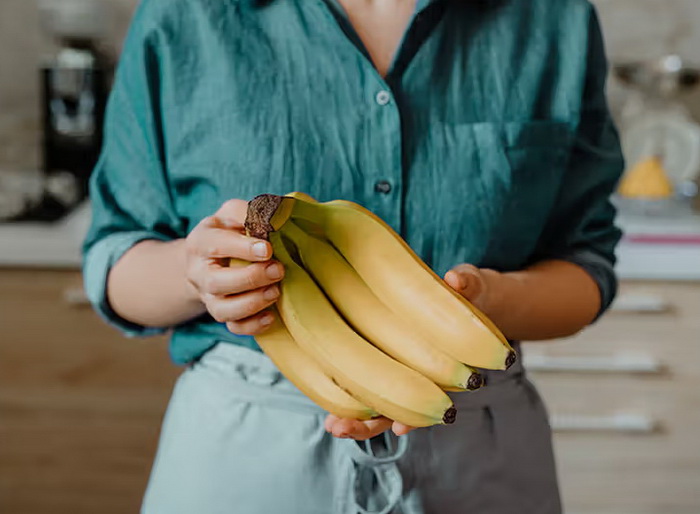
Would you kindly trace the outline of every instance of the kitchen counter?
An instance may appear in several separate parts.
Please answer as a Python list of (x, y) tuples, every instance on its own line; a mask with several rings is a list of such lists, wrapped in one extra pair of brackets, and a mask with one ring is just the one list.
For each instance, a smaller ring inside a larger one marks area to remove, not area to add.
[(620, 278), (636, 280), (663, 280), (678, 281), (689, 280), (696, 281), (700, 280), (700, 214), (670, 219), (628, 216), (620, 216), (617, 223), (624, 229), (624, 237), (617, 250), (618, 262), (616, 269)]
[[(621, 279), (645, 280), (700, 281), (700, 215), (672, 220), (620, 216), (619, 222), (626, 235), (617, 250), (618, 258), (617, 272)], [(81, 264), (81, 245), (89, 226), (91, 216), (89, 202), (85, 203), (61, 221), (52, 224), (40, 223), (10, 223), (0, 224), (0, 267), (37, 267), (63, 269), (79, 269)]]
[(54, 223), (37, 223), (25, 222), (0, 224), (0, 266), (9, 267), (30, 267), (79, 269), (81, 264), (81, 245), (89, 227), (91, 215), (89, 203), (85, 202), (63, 219)]

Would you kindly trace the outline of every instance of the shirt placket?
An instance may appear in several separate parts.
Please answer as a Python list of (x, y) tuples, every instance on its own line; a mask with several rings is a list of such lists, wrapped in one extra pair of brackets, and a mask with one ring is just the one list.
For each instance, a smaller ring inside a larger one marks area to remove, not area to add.
[(403, 208), (405, 180), (402, 137), (403, 131), (400, 108), (395, 96), (400, 83), (399, 78), (405, 66), (436, 23), (424, 19), (423, 14), (437, 0), (418, 0), (414, 16), (408, 28), (391, 69), (386, 79), (379, 74), (370, 59), (369, 55), (359, 37), (345, 17), (337, 0), (330, 0), (333, 13), (348, 40), (364, 57), (368, 71), (366, 85), (365, 100), (368, 104), (371, 135), (371, 143), (363, 157), (364, 161), (362, 171), (365, 178), (364, 196), (368, 199), (369, 207), (398, 232), (402, 233)]
[(399, 108), (392, 92), (386, 82), (378, 75), (374, 80), (370, 80), (367, 89), (366, 99), (369, 105), (370, 117), (369, 125), (372, 142), (371, 150), (364, 154), (365, 164), (363, 172), (366, 177), (365, 196), (371, 200), (373, 211), (400, 233), (403, 193), (402, 130)]

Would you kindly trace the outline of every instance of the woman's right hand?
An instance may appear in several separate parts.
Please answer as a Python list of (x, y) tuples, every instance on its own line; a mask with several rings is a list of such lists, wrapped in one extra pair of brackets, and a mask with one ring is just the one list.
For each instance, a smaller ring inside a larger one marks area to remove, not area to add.
[[(274, 321), (274, 314), (266, 309), (275, 303), (280, 293), (278, 283), (284, 275), (284, 268), (280, 263), (271, 260), (272, 250), (270, 242), (246, 236), (244, 228), (248, 202), (235, 199), (224, 203), (214, 215), (203, 219), (185, 240), (187, 280), (192, 287), (192, 292), (203, 304), (216, 321), (225, 323), (231, 332), (241, 335), (254, 335), (263, 332)], [(249, 262), (249, 264), (228, 267), (231, 258)]]

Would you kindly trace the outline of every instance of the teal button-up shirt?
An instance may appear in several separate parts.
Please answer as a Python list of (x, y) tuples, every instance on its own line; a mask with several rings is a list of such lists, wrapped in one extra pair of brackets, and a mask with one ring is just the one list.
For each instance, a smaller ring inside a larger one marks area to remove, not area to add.
[[(125, 45), (107, 115), (104, 149), (91, 181), (93, 223), (85, 244), (84, 273), (87, 293), (101, 315), (131, 336), (157, 332), (120, 319), (107, 303), (105, 287), (108, 270), (131, 246), (144, 239), (170, 240), (185, 237), (194, 226), (230, 198), (250, 199), (258, 194), (303, 191), (323, 201), (338, 198), (359, 202), (389, 222), (439, 275), (463, 261), (507, 271), (547, 258), (567, 259), (582, 265), (598, 282), (605, 307), (615, 292), (614, 248), (619, 239), (609, 198), (623, 168), (619, 142), (604, 97), (606, 64), (597, 17), (587, 0), (421, 0), (387, 78), (380, 77), (337, 3), (319, 0), (144, 0), (138, 10)], [(171, 355), (178, 364), (194, 360), (220, 340), (257, 348), (253, 338), (236, 336), (207, 316), (173, 328)]]

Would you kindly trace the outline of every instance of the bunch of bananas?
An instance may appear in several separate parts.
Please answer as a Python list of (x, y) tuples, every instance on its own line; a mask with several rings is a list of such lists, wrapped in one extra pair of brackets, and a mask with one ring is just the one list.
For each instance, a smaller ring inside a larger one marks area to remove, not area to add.
[(477, 390), (482, 384), (481, 375), (471, 366), (488, 369), (507, 369), (515, 360), (515, 353), (498, 329), (478, 310), (439, 279), (389, 226), (371, 212), (354, 203), (340, 200), (320, 204), (303, 193), (293, 193), (287, 196), (261, 195), (250, 202), (246, 226), (249, 235), (270, 240), (274, 255), (286, 268), (275, 323), (268, 331), (255, 337), (257, 342), (286, 378), (323, 409), (340, 417), (366, 419), (381, 415), (411, 426), (420, 427), (454, 422), (456, 413), (452, 400), (444, 391)]

